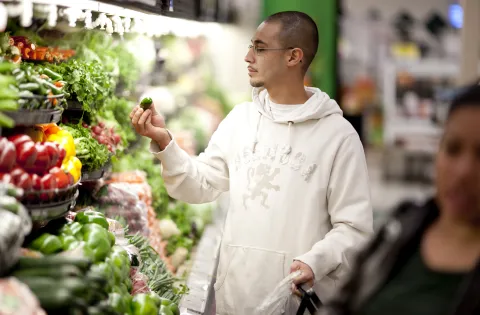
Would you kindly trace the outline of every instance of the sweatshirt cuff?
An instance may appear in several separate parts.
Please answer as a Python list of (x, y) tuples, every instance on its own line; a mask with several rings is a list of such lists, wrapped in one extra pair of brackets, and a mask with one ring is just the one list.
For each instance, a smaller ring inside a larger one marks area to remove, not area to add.
[(189, 155), (181, 149), (175, 141), (171, 133), (172, 140), (162, 152), (159, 146), (156, 142), (152, 140), (150, 144), (150, 151), (156, 158), (160, 160), (163, 167), (164, 172), (171, 172), (182, 171), (185, 165), (185, 163)]
[(331, 272), (327, 266), (325, 266), (329, 264), (318, 264), (314, 253), (310, 252), (309, 252), (305, 254), (294, 258), (294, 261), (299, 261), (308, 265), (312, 270), (314, 274), (314, 281), (316, 282), (322, 280), (327, 274)]

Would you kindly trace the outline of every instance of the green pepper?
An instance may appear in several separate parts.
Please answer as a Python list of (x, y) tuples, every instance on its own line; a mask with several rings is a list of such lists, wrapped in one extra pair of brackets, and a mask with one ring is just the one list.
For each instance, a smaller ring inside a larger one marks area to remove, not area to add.
[(107, 292), (111, 291), (113, 283), (113, 271), (112, 266), (104, 262), (100, 263), (92, 266), (90, 273), (90, 275), (97, 275), (102, 277), (107, 280), (107, 285), (106, 283), (105, 289)]
[(76, 214), (75, 221), (84, 224), (94, 223), (99, 225), (108, 230), (109, 226), (108, 222), (103, 214), (99, 212), (91, 210), (85, 210), (87, 211), (79, 212)]
[(26, 76), (25, 72), (22, 71), (20, 72), (16, 75), (15, 74), (15, 79), (17, 82), (18, 83), (23, 83), (25, 81), (26, 77)]
[(110, 231), (108, 231), (108, 234), (111, 246), (114, 246), (116, 241), (115, 235)]
[(21, 83), (23, 84), (19, 84), (19, 89), (22, 91), (38, 91), (40, 89), (40, 85), (37, 83)]
[(59, 74), (47, 68), (44, 68), (42, 72), (50, 78), (55, 81), (63, 79), (61, 78), (63, 77)]
[(99, 225), (94, 223), (90, 223), (83, 226), (82, 231), (83, 232), (86, 250), (85, 253), (95, 262), (99, 262), (104, 261), (109, 254), (111, 250), (110, 239), (106, 230)]
[(41, 253), (48, 254), (52, 254), (58, 252), (62, 250), (62, 243), (58, 237), (50, 234), (48, 233), (44, 233), (33, 241), (30, 245), (30, 248), (34, 250), (40, 251)]
[(108, 257), (106, 262), (110, 264), (111, 264), (114, 269), (116, 283), (119, 284), (123, 282), (129, 275), (129, 263), (127, 266), (127, 263), (123, 256), (118, 253), (112, 252), (109, 257)]
[(138, 294), (133, 297), (132, 305), (133, 315), (158, 315), (159, 309), (156, 305), (154, 300), (152, 299), (150, 295), (146, 294)]
[(142, 100), (140, 104), (141, 107), (145, 110), (147, 109), (152, 105), (153, 101), (150, 97), (147, 97), (143, 99)]
[(18, 92), (13, 89), (8, 87), (9, 88), (2, 88), (0, 91), (0, 99), (8, 99), (13, 100), (18, 99), (19, 94), (18, 93)]
[(73, 236), (71, 235), (60, 235), (59, 238), (62, 243), (63, 250), (66, 251), (76, 248), (79, 244), (78, 240)]
[(123, 314), (127, 313), (130, 308), (130, 300), (118, 293), (110, 293), (109, 296), (108, 301), (110, 306), (116, 311), (121, 314)]
[(159, 315), (174, 315), (173, 311), (167, 306), (162, 305), (159, 310)]
[(83, 236), (82, 231), (83, 225), (78, 222), (74, 222), (63, 226), (59, 231), (61, 235), (69, 235), (73, 236), (78, 240), (83, 240)]
[(180, 313), (178, 306), (173, 302), (170, 300), (159, 296), (161, 307), (168, 308), (173, 314), (174, 315), (179, 315)]

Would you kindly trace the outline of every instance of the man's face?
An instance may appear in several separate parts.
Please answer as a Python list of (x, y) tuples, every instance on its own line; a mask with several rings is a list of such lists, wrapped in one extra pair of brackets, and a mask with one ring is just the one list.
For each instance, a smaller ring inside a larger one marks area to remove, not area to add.
[(282, 77), (287, 69), (285, 62), (285, 54), (286, 50), (282, 46), (278, 40), (281, 29), (281, 25), (278, 23), (267, 23), (263, 22), (258, 28), (252, 39), (252, 46), (255, 48), (250, 48), (244, 60), (248, 63), (248, 73), (250, 77), (250, 84), (254, 87), (259, 87), (268, 86), (275, 83), (275, 81)]

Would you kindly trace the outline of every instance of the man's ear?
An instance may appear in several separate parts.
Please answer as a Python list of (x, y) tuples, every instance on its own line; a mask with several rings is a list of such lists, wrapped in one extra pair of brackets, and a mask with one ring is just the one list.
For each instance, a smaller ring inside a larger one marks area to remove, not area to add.
[(303, 62), (304, 54), (302, 50), (298, 48), (294, 48), (290, 50), (290, 51), (287, 62), (288, 66), (294, 66), (298, 64)]

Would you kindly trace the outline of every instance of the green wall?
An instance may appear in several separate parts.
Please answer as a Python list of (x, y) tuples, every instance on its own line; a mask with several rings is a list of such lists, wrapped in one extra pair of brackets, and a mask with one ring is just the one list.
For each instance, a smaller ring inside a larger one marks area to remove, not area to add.
[(282, 11), (287, 11), (292, 10), (304, 12), (308, 14), (314, 19), (318, 26), (319, 32), (319, 49), (316, 58), (312, 64), (311, 68), (312, 80), (313, 85), (321, 89), (332, 97), (336, 97), (336, 56), (337, 34), (337, 0), (263, 0), (263, 7), (261, 21), (270, 15)]

